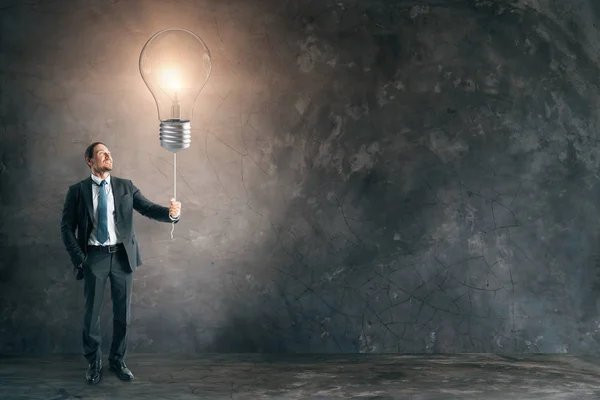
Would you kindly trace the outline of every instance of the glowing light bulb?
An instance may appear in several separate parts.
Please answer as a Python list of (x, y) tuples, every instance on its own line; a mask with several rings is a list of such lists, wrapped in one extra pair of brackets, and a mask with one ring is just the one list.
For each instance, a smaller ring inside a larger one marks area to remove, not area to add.
[[(196, 35), (188, 30), (180, 29), (167, 29), (157, 33), (150, 38), (142, 49), (139, 60), (139, 68), (141, 76), (154, 98), (157, 106), (160, 122), (160, 145), (173, 153), (173, 175), (174, 183), (173, 198), (176, 198), (176, 182), (177, 172), (176, 153), (189, 147), (191, 142), (191, 120), (196, 99), (208, 80), (212, 68), (210, 51), (204, 42)], [(174, 222), (171, 233), (173, 239)]]
[(147, 42), (140, 53), (139, 66), (141, 76), (156, 102), (160, 123), (160, 142), (162, 147), (174, 153), (189, 147), (191, 142), (191, 120), (196, 99), (208, 80), (212, 67), (210, 51), (204, 42), (196, 35), (188, 30), (180, 29), (166, 29), (155, 34)]

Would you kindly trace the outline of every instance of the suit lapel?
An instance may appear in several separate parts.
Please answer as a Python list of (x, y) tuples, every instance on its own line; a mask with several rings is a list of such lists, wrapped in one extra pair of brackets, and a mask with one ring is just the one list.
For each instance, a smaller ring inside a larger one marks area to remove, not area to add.
[(83, 181), (82, 186), (83, 197), (85, 201), (87, 210), (88, 211), (88, 215), (91, 220), (93, 220), (93, 212), (92, 189), (92, 181), (91, 177), (88, 177), (87, 179)]
[(115, 210), (117, 210), (124, 192), (123, 193), (123, 188), (120, 180), (114, 176), (111, 175), (111, 188), (113, 192)]
[(120, 209), (122, 198), (125, 192), (124, 186), (122, 181), (114, 176), (111, 175), (111, 187), (113, 192), (114, 206), (115, 213), (114, 214), (114, 222), (118, 229), (120, 229), (121, 219), (119, 216), (120, 214)]

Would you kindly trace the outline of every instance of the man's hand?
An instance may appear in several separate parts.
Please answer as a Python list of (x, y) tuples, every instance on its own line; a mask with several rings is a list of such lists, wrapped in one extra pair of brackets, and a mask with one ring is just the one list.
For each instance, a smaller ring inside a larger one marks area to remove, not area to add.
[(178, 218), (180, 214), (181, 210), (181, 203), (175, 200), (175, 198), (171, 198), (170, 203), (169, 211), (169, 215), (173, 218)]

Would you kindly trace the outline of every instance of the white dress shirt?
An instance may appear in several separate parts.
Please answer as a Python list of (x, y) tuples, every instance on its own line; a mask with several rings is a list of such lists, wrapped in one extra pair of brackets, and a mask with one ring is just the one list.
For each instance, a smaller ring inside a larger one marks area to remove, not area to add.
[(93, 174), (90, 175), (95, 184), (92, 184), (93, 214), (93, 228), (88, 241), (88, 245), (94, 245), (98, 246), (103, 245), (114, 245), (121, 242), (118, 237), (118, 233), (115, 222), (115, 209), (114, 198), (110, 179), (111, 179), (110, 175), (107, 176), (104, 188), (107, 194), (108, 238), (105, 243), (100, 243), (97, 238), (98, 218), (98, 202), (100, 191), (102, 188), (99, 186), (102, 180)]

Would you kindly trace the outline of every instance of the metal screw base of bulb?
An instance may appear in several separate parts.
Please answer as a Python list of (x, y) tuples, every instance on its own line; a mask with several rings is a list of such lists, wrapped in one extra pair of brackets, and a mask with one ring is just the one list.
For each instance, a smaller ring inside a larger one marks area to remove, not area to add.
[(160, 143), (163, 148), (175, 153), (189, 147), (191, 142), (191, 125), (189, 120), (167, 120), (161, 121), (160, 128)]

